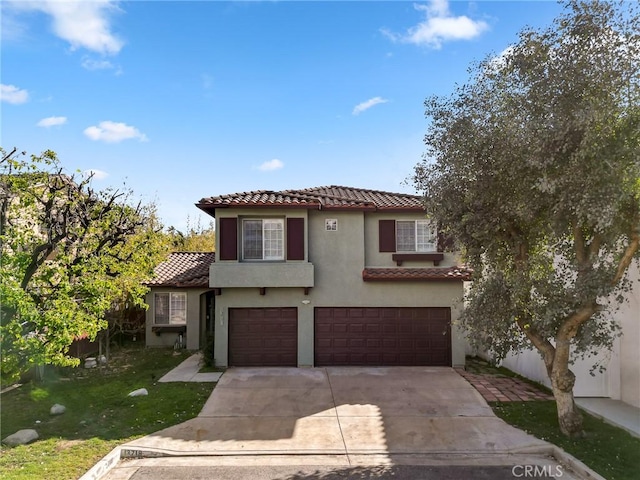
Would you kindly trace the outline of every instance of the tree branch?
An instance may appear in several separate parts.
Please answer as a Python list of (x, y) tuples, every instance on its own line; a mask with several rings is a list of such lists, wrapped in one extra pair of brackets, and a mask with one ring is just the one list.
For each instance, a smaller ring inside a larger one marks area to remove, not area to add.
[(640, 246), (640, 238), (639, 227), (637, 226), (635, 231), (631, 232), (631, 241), (627, 247), (618, 265), (616, 273), (611, 283), (614, 285), (618, 283), (623, 277), (626, 271), (634, 257)]
[(545, 366), (549, 374), (551, 371), (555, 356), (555, 347), (546, 338), (542, 336), (531, 327), (527, 325), (524, 319), (518, 319), (517, 323), (520, 328), (527, 337), (529, 339), (542, 355)]
[(602, 306), (595, 301), (592, 301), (585, 304), (563, 321), (555, 337), (557, 341), (571, 340), (577, 333), (580, 326), (590, 318), (595, 313), (601, 310)]
[(577, 263), (581, 265), (587, 260), (586, 253), (585, 242), (582, 230), (578, 224), (574, 224), (573, 228), (574, 242), (574, 246), (576, 254)]

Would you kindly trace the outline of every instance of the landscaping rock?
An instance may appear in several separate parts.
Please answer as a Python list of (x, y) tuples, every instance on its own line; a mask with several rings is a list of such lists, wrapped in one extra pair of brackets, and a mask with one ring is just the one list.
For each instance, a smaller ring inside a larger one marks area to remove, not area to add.
[(138, 389), (129, 393), (128, 396), (132, 397), (139, 396), (144, 396), (148, 395), (148, 392), (146, 388), (142, 388)]
[(59, 404), (55, 404), (51, 407), (50, 411), (50, 415), (60, 415), (66, 412), (66, 407), (63, 405)]
[(39, 438), (38, 434), (35, 430), (31, 429), (22, 429), (15, 433), (6, 437), (2, 442), (8, 445), (13, 446), (27, 444)]

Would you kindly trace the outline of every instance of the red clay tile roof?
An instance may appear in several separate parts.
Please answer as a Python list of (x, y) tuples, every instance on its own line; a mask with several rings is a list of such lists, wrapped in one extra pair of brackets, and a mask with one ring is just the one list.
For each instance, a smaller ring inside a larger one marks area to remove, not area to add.
[(324, 186), (299, 190), (271, 191), (257, 191), (236, 193), (214, 197), (203, 198), (196, 205), (203, 210), (208, 211), (223, 207), (281, 207), (319, 209), (389, 210), (404, 210), (423, 211), (422, 197), (415, 195), (380, 191), (338, 186)]
[(215, 253), (211, 252), (172, 252), (167, 259), (155, 268), (155, 277), (146, 285), (151, 286), (190, 287), (209, 287), (209, 267), (215, 260)]
[(472, 270), (465, 267), (456, 266), (454, 267), (413, 268), (364, 268), (362, 275), (364, 281), (467, 281), (471, 279)]

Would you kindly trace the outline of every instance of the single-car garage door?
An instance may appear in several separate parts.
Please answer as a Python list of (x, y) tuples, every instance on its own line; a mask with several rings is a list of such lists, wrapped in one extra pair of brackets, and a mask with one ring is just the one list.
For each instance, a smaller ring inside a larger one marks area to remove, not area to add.
[(229, 366), (297, 366), (297, 308), (231, 308), (229, 312)]
[(315, 366), (352, 365), (381, 366), (451, 366), (451, 341), (450, 308), (319, 308), (315, 309)]

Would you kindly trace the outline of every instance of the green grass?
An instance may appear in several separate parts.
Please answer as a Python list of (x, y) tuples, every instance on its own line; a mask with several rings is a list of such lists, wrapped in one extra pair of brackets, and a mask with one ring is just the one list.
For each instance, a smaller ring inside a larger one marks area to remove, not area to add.
[[(162, 349), (147, 349), (129, 346), (112, 352), (108, 367), (87, 370), (80, 368), (47, 372), (43, 381), (25, 385), (0, 396), (1, 408), (0, 439), (23, 428), (34, 428), (41, 438), (28, 445), (11, 448), (4, 446), (0, 447), (0, 468), (3, 480), (22, 480), (38, 478), (77, 479), (117, 445), (184, 421), (197, 415), (213, 389), (213, 383), (156, 383), (159, 378), (187, 357), (189, 353)], [(57, 402), (68, 408), (63, 415), (49, 416), (49, 410)], [(128, 393), (139, 388), (147, 388), (149, 396), (128, 397)]]
[(556, 445), (582, 462), (601, 475), (609, 480), (637, 480), (640, 470), (640, 439), (632, 436), (622, 429), (613, 426), (583, 411), (584, 419), (585, 438), (573, 439), (564, 436), (559, 429), (555, 401), (530, 401), (528, 402), (495, 402), (489, 403), (496, 414), (508, 423), (529, 433), (536, 437)]
[[(637, 480), (640, 470), (640, 439), (632, 436), (624, 430), (611, 425), (583, 411), (585, 438), (571, 439), (563, 435), (559, 429), (555, 401), (530, 401), (528, 402), (489, 402), (495, 414), (511, 425), (523, 430), (538, 438), (556, 445), (582, 462), (601, 475), (609, 480)], [(519, 378), (542, 391), (551, 393), (550, 389), (517, 374), (503, 367), (497, 367), (477, 357), (467, 357), (466, 368), (473, 373), (494, 376), (503, 376)]]
[[(51, 478), (58, 480), (77, 479), (117, 445), (195, 417), (212, 391), (213, 383), (157, 383), (157, 379), (187, 357), (189, 353), (169, 350), (129, 347), (113, 352), (109, 366), (103, 369), (68, 369), (48, 372), (43, 381), (36, 384), (27, 384), (0, 396), (1, 418), (0, 439), (22, 428), (35, 428), (41, 438), (32, 444), (12, 448), (0, 447), (0, 468), (2, 480), (25, 480)], [(640, 439), (585, 413), (586, 438), (570, 439), (560, 434), (554, 401), (490, 403), (496, 414), (510, 424), (563, 449), (609, 480), (635, 480), (640, 472)], [(48, 410), (55, 402), (65, 405), (68, 409), (63, 415), (51, 417)], [(483, 374), (508, 374), (509, 370), (482, 365)], [(141, 397), (127, 397), (131, 390), (146, 387), (150, 395)]]

